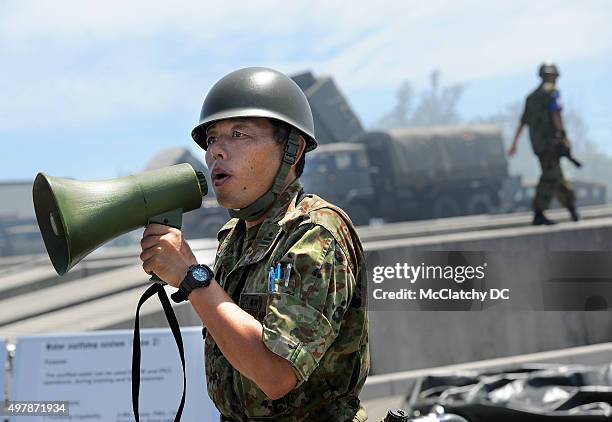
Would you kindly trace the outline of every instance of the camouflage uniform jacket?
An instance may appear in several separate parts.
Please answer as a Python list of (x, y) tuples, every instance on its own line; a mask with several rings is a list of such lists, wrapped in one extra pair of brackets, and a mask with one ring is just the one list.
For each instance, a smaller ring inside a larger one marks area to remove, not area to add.
[(546, 155), (551, 147), (555, 133), (555, 129), (551, 109), (553, 103), (557, 100), (559, 93), (554, 83), (549, 82), (543, 83), (527, 97), (524, 111), (521, 119), (521, 123), (528, 125), (530, 138), (533, 150), (536, 155), (541, 156)]
[[(283, 192), (254, 236), (247, 236), (244, 220), (232, 219), (221, 229), (214, 271), (216, 280), (240, 307), (259, 320), (263, 326), (262, 341), (269, 350), (290, 362), (298, 380), (297, 386), (280, 400), (270, 400), (253, 381), (243, 376), (228, 363), (210, 334), (205, 337), (205, 362), (209, 395), (224, 416), (237, 421), (268, 420), (281, 421), (362, 421), (368, 419), (357, 397), (369, 371), (368, 322), (365, 301), (365, 266), (361, 244), (353, 225), (343, 211), (314, 195), (300, 196), (303, 188), (297, 179)], [(293, 266), (287, 284), (281, 282), (273, 293), (269, 291), (268, 273), (278, 263), (282, 264), (284, 280), (288, 263)]]

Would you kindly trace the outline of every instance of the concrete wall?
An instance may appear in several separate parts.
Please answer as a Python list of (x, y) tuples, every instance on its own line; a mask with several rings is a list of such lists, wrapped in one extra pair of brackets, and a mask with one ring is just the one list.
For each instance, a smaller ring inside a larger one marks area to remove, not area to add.
[[(523, 309), (497, 311), (491, 309), (483, 311), (458, 312), (442, 311), (370, 311), (370, 343), (372, 359), (372, 374), (380, 374), (537, 352), (595, 343), (612, 341), (612, 312), (548, 311), (527, 311)], [(526, 267), (538, 267), (538, 251), (612, 251), (612, 219), (574, 224), (561, 224), (554, 227), (538, 228), (528, 227), (428, 238), (366, 244), (368, 268), (393, 262), (401, 262), (418, 251), (507, 251), (509, 255), (518, 251), (529, 260), (529, 251), (533, 251), (532, 262), (525, 262)], [(518, 267), (518, 275), (514, 281), (524, 291), (529, 280), (522, 278)]]

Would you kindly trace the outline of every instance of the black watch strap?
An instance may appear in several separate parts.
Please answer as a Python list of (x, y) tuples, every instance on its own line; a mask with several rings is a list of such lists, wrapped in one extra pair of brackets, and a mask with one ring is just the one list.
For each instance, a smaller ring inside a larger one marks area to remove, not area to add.
[[(190, 266), (184, 279), (181, 283), (177, 292), (174, 293), (170, 296), (175, 303), (179, 303), (187, 300), (189, 295), (193, 289), (201, 287), (207, 287), (214, 276), (213, 271), (209, 267), (205, 265), (200, 264)], [(204, 269), (208, 274), (207, 280), (202, 281), (198, 281), (193, 277), (192, 272), (196, 267), (200, 267)]]
[(171, 299), (176, 303), (180, 303), (187, 300), (190, 292), (187, 292), (185, 288), (184, 290), (183, 283), (175, 293), (171, 294)]

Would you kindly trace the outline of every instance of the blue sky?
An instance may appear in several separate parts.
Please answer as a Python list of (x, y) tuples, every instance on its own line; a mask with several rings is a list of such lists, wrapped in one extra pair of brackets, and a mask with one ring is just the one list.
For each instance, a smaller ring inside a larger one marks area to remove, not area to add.
[(543, 59), (557, 60), (563, 73), (559, 83), (567, 106), (580, 110), (587, 123), (590, 138), (612, 155), (612, 25), (612, 4), (606, 0), (556, 0), (500, 2), (465, 0), (352, 2), (319, 2), (227, 1), (213, 7), (200, 1), (40, 1), (0, 1), (0, 90), (2, 97), (0, 104), (0, 180), (31, 180), (39, 170), (52, 175), (85, 179), (101, 179), (141, 171), (152, 156), (166, 147), (193, 146), (189, 134), (197, 118), (203, 97), (214, 82), (229, 71), (245, 66), (264, 65), (289, 73), (310, 69), (319, 75), (332, 75), (366, 126), (370, 125), (393, 106), (396, 90), (403, 80), (410, 80), (418, 89), (426, 86), (431, 69), (441, 69), (444, 83), (463, 83), (468, 85), (459, 109), (465, 118), (488, 115), (522, 99), (536, 84), (535, 69)]

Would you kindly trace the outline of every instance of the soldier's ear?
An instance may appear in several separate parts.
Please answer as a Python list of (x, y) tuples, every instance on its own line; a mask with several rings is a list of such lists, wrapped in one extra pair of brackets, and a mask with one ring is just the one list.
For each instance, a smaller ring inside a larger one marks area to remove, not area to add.
[(306, 150), (306, 141), (302, 135), (300, 135), (299, 138), (300, 142), (300, 146), (299, 146), (297, 155), (295, 157), (295, 161), (296, 162), (291, 165), (292, 170), (293, 168), (294, 170), (302, 158), (302, 156)]
[(295, 163), (292, 165), (295, 166), (299, 162), (302, 156), (305, 152), (306, 142), (303, 136), (301, 135), (299, 135), (299, 147)]

